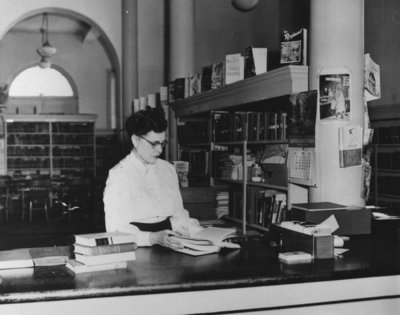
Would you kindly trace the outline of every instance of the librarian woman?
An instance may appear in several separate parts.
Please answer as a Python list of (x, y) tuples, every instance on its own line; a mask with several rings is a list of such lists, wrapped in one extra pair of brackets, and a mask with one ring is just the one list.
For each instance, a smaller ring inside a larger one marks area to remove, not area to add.
[(169, 236), (178, 235), (190, 236), (202, 229), (198, 221), (189, 217), (188, 211), (184, 209), (176, 171), (172, 164), (160, 158), (163, 149), (167, 143), (166, 134), (167, 122), (162, 108), (152, 108), (148, 107), (131, 115), (126, 122), (126, 130), (133, 147), (130, 153), (109, 171), (104, 192), (104, 198), (105, 222), (107, 231), (121, 231), (136, 234), (138, 246), (151, 246), (155, 244), (176, 249), (182, 248), (182, 243)]

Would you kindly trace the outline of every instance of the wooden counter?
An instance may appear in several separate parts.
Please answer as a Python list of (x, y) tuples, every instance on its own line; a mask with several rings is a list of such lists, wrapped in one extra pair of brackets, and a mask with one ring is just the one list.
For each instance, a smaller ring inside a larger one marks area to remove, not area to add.
[(375, 310), (392, 312), (400, 307), (400, 247), (398, 243), (365, 237), (351, 240), (347, 245), (351, 250), (341, 257), (325, 260), (317, 260), (312, 263), (293, 265), (281, 264), (277, 257), (277, 249), (269, 247), (266, 241), (262, 239), (244, 242), (242, 250), (224, 250), (219, 253), (198, 257), (192, 257), (159, 247), (137, 249), (137, 260), (130, 264), (129, 269), (74, 275), (63, 266), (0, 271), (0, 314), (77, 314), (78, 309), (80, 314), (180, 314), (236, 311), (245, 309), (266, 312), (272, 310), (283, 314), (293, 312), (292, 308), (296, 306), (296, 314), (336, 311), (346, 314), (350, 311), (358, 313), (362, 310), (366, 314)]

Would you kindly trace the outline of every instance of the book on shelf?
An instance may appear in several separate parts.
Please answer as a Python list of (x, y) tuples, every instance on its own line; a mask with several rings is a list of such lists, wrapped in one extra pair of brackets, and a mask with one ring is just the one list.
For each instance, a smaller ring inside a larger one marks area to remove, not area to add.
[(128, 262), (126, 261), (119, 261), (110, 263), (95, 265), (87, 265), (79, 262), (74, 259), (73, 259), (66, 261), (66, 267), (74, 273), (76, 274), (101, 271), (109, 270), (124, 269), (128, 267)]
[(221, 248), (239, 249), (241, 245), (228, 241), (239, 236), (235, 228), (208, 227), (201, 230), (190, 237), (176, 236), (171, 236), (180, 241), (184, 247), (183, 249), (177, 249), (176, 251), (194, 256), (209, 254), (219, 252)]
[(131, 243), (136, 243), (137, 239), (135, 235), (129, 233), (121, 232), (115, 231), (117, 232), (104, 232), (84, 234), (75, 234), (75, 244), (83, 245), (87, 246), (110, 245), (116, 244)]
[(334, 210), (344, 210), (348, 208), (344, 205), (343, 205), (336, 203), (327, 201), (325, 202), (320, 202), (302, 203), (298, 203), (292, 204), (292, 208), (294, 208), (309, 211), (318, 211), (325, 210), (329, 211)]
[(362, 159), (363, 133), (363, 128), (357, 125), (346, 125), (338, 128), (339, 138), (339, 163), (341, 168), (354, 166), (361, 165)]
[(75, 252), (75, 260), (83, 264), (91, 266), (94, 265), (106, 264), (111, 263), (125, 261), (131, 261), (136, 259), (136, 251), (129, 251), (127, 252), (123, 252), (115, 253), (100, 255), (86, 255), (80, 254)]
[(132, 242), (133, 243), (127, 243), (111, 245), (86, 246), (78, 244), (74, 244), (74, 252), (77, 253), (85, 255), (89, 255), (93, 256), (110, 254), (123, 252), (134, 251), (137, 249), (137, 244)]
[(204, 92), (212, 89), (212, 79), (213, 65), (211, 64), (202, 67), (201, 82), (201, 91)]
[(380, 72), (380, 67), (377, 63), (373, 61), (369, 53), (365, 54), (364, 78), (364, 88), (365, 92), (364, 94), (367, 101), (375, 100), (380, 98), (381, 96)]
[(280, 193), (275, 190), (267, 189), (261, 191), (255, 195), (254, 208), (250, 210), (252, 214), (251, 216), (253, 219), (255, 224), (259, 225), (269, 230), (272, 223), (273, 224), (280, 223), (284, 218), (286, 214), (286, 193)]
[(189, 183), (188, 182), (189, 162), (187, 161), (172, 161), (178, 177), (180, 187), (188, 187)]
[(174, 98), (177, 102), (177, 100), (182, 100), (188, 97), (189, 95), (189, 78), (183, 77), (179, 78), (176, 78), (174, 82)]
[(201, 74), (199, 73), (194, 73), (189, 76), (189, 97), (192, 96), (196, 95), (201, 93)]
[(258, 48), (250, 46), (245, 49), (244, 60), (244, 74), (245, 78), (251, 77), (257, 75), (267, 72), (267, 48)]
[(225, 56), (225, 83), (226, 85), (243, 80), (244, 78), (244, 57), (239, 53), (237, 54), (229, 54)]
[(220, 88), (224, 86), (224, 62), (219, 62), (217, 63), (213, 63), (212, 65), (211, 84), (211, 89), (216, 89)]
[(313, 260), (313, 256), (309, 253), (301, 251), (293, 251), (289, 252), (282, 252), (278, 254), (278, 256), (279, 260), (285, 263), (307, 263), (312, 261)]
[(283, 65), (293, 64), (300, 65), (307, 65), (307, 28), (302, 28), (294, 33), (291, 33), (286, 30), (283, 31), (281, 40), (280, 55), (280, 63)]

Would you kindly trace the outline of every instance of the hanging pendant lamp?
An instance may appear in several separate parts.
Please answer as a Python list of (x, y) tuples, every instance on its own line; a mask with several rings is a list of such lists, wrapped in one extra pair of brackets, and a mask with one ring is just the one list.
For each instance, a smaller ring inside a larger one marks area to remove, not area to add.
[(48, 13), (43, 13), (42, 25), (40, 29), (40, 33), (42, 34), (42, 45), (38, 50), (37, 48), (37, 52), (41, 57), (41, 61), (40, 59), (39, 66), (42, 68), (49, 68), (51, 65), (49, 58), (51, 58), (56, 53), (57, 49), (50, 44), (48, 38)]

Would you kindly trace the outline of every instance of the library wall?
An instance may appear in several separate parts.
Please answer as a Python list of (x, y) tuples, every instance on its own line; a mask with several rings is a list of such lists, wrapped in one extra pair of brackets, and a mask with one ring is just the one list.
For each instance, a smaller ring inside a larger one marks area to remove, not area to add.
[(234, 9), (230, 0), (219, 1), (207, 0), (197, 0), (195, 3), (195, 18), (196, 28), (195, 51), (195, 70), (200, 71), (201, 67), (208, 64), (224, 60), (224, 55), (232, 53), (244, 53), (244, 49), (252, 44), (255, 47), (268, 47), (268, 69), (271, 70), (279, 67), (279, 58), (280, 36), (282, 28), (288, 27), (290, 30), (294, 31), (302, 27), (308, 27), (309, 23), (309, 1), (301, 0), (280, 0), (260, 1), (254, 10), (247, 12), (240, 12)]

